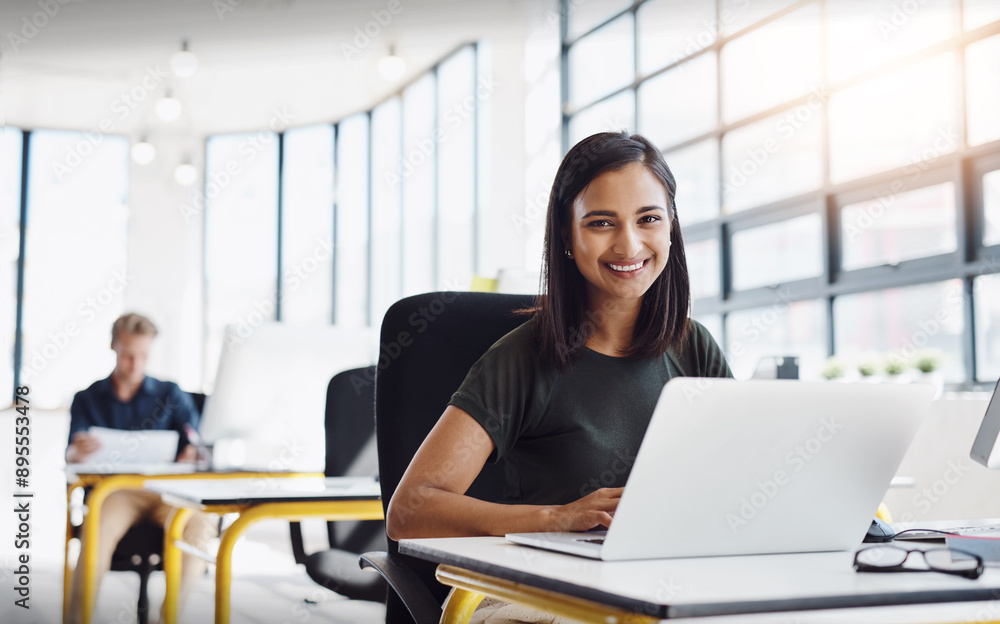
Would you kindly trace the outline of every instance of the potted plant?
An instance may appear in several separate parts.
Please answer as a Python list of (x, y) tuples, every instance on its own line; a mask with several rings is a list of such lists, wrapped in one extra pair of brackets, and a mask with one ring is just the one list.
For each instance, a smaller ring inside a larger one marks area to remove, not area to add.
[(878, 373), (881, 366), (880, 356), (874, 353), (868, 353), (861, 357), (856, 364), (857, 371), (861, 376), (863, 381), (876, 381), (875, 377)]
[(824, 367), (821, 372), (821, 374), (825, 379), (830, 380), (840, 379), (844, 376), (846, 368), (841, 360), (836, 356), (830, 356), (826, 361)]
[(904, 373), (909, 367), (908, 361), (897, 353), (893, 352), (886, 355), (884, 359), (885, 363), (884, 367), (887, 381), (898, 383), (905, 383), (909, 381), (908, 377)]
[(925, 383), (929, 383), (934, 386), (935, 390), (934, 398), (939, 398), (943, 392), (943, 375), (941, 369), (947, 358), (946, 354), (940, 349), (932, 348), (928, 348), (917, 352), (914, 357), (912, 364), (921, 373), (918, 381)]

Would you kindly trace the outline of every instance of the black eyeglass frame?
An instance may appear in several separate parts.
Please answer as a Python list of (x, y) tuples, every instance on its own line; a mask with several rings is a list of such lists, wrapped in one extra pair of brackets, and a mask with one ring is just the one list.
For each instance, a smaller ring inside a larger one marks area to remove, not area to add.
[[(957, 549), (949, 548), (934, 548), (925, 550), (901, 548), (891, 544), (880, 544), (858, 550), (855, 554), (853, 564), (854, 569), (859, 572), (937, 572), (959, 576), (973, 580), (977, 579), (985, 572), (985, 564), (983, 558), (978, 555)], [(926, 557), (927, 552), (943, 551), (964, 555), (975, 560), (977, 564), (974, 569), (964, 570), (949, 570), (933, 566)], [(890, 548), (907, 553), (900, 563), (892, 566), (877, 566), (857, 561), (862, 552), (883, 548)], [(908, 568), (904, 566), (910, 555), (915, 552), (920, 553), (927, 568)]]

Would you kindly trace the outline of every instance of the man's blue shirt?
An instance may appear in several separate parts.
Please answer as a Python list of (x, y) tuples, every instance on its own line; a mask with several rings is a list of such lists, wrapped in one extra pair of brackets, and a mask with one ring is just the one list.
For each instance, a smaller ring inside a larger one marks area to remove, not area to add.
[(191, 396), (180, 389), (176, 383), (162, 381), (146, 376), (136, 393), (128, 402), (122, 402), (115, 393), (110, 377), (92, 383), (86, 390), (77, 392), (71, 405), (70, 440), (77, 431), (85, 431), (94, 426), (125, 430), (174, 430), (180, 432), (179, 453), (189, 442), (184, 429), (187, 424), (197, 431), (199, 416)]

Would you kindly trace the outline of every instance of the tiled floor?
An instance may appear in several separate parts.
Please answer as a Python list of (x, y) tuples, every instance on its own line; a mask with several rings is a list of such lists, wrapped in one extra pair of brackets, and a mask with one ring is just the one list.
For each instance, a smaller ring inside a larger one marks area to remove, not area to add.
[[(55, 624), (61, 621), (62, 605), (63, 547), (65, 540), (65, 477), (62, 458), (69, 418), (63, 413), (37, 413), (33, 414), (31, 447), (32, 467), (31, 479), (32, 501), (30, 562), (30, 609), (26, 611), (13, 605), (15, 577), (9, 573), (16, 567), (16, 557), (26, 551), (14, 551), (13, 537), (17, 530), (14, 514), (10, 512), (14, 479), (13, 460), (0, 460), (0, 510), (0, 602), (0, 624)], [(292, 559), (287, 522), (272, 521), (258, 523), (248, 531), (234, 550), (231, 624), (373, 624), (384, 621), (384, 608), (381, 604), (347, 600), (315, 584)], [(138, 590), (138, 574), (117, 572), (106, 575), (99, 592), (93, 624), (132, 624), (135, 620), (135, 603)], [(212, 622), (214, 610), (214, 568), (210, 568), (210, 574), (200, 578), (180, 619), (183, 624)], [(309, 553), (325, 546), (325, 526), (317, 521), (304, 524), (306, 549)], [(149, 592), (153, 623), (157, 620), (164, 591), (164, 578), (161, 572), (151, 576)], [(9, 411), (0, 414), (0, 449), (13, 449), (13, 418)], [(0, 458), (9, 458), (13, 455), (4, 451)]]

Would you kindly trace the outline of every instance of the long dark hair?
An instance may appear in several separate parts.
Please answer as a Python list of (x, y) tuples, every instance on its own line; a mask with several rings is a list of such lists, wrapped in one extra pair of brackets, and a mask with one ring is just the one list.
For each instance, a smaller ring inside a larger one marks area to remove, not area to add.
[(682, 344), (689, 328), (690, 288), (685, 252), (675, 204), (676, 184), (674, 177), (659, 151), (645, 137), (623, 133), (599, 133), (582, 140), (569, 150), (558, 169), (549, 198), (541, 280), (541, 292), (534, 307), (535, 334), (540, 343), (541, 352), (564, 371), (583, 351), (586, 340), (601, 321), (602, 311), (588, 311), (586, 281), (575, 264), (564, 255), (570, 237), (572, 208), (576, 197), (598, 176), (609, 171), (617, 171), (635, 162), (643, 165), (661, 182), (667, 191), (671, 246), (667, 266), (644, 295), (631, 343), (624, 355), (646, 357), (662, 356), (669, 348)]

